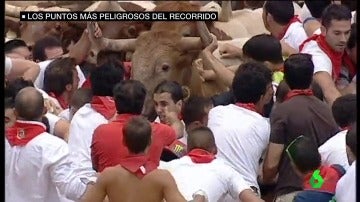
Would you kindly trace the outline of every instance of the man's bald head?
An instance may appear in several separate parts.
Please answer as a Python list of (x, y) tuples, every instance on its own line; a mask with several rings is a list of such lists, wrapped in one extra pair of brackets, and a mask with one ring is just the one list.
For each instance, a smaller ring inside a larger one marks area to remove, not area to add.
[(44, 101), (42, 96), (40, 92), (33, 87), (27, 87), (19, 91), (15, 98), (15, 107), (16, 113), (18, 117), (24, 120), (31, 121), (39, 121), (43, 114), (44, 108)]
[(187, 139), (187, 148), (188, 152), (189, 152), (194, 149), (202, 149), (210, 152), (216, 154), (217, 151), (215, 141), (214, 136), (211, 130), (207, 127), (199, 127), (189, 132)]

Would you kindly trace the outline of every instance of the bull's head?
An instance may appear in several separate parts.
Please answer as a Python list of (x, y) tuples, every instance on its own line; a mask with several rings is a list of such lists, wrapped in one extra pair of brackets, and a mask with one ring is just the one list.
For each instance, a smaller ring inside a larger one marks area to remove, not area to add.
[[(157, 84), (164, 80), (174, 80), (184, 85), (188, 85), (192, 91), (201, 92), (200, 85), (190, 85), (194, 83), (195, 75), (193, 72), (192, 63), (198, 56), (200, 50), (212, 40), (204, 22), (198, 22), (197, 25), (201, 37), (183, 37), (180, 33), (172, 31), (156, 31), (152, 30), (141, 34), (137, 39), (123, 39), (113, 40), (104, 38), (96, 39), (92, 36), (90, 37), (94, 43), (100, 49), (120, 50), (127, 51), (133, 51), (132, 62), (132, 78), (143, 82), (150, 95)], [(93, 26), (89, 22), (89, 33), (93, 33)]]

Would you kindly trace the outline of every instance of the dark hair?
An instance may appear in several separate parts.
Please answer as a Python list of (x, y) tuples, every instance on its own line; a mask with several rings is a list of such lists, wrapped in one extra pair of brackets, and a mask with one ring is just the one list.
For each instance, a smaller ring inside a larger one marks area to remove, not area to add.
[(274, 21), (279, 24), (284, 25), (288, 24), (292, 17), (293, 19), (294, 15), (294, 6), (292, 1), (266, 1), (264, 5), (264, 10), (266, 13), (270, 13), (273, 17)]
[(356, 46), (357, 42), (357, 30), (356, 23), (353, 23), (351, 26), (351, 31), (350, 36), (347, 43), (347, 48), (350, 49), (354, 48)]
[(197, 128), (189, 132), (187, 139), (187, 150), (190, 151), (193, 149), (202, 149), (207, 151), (211, 151), (215, 146), (216, 148), (215, 139), (213, 133), (210, 128), (203, 126), (198, 128)]
[(275, 64), (282, 63), (283, 61), (281, 45), (279, 40), (271, 35), (267, 34), (260, 34), (250, 38), (243, 46), (242, 51), (243, 49), (243, 54), (257, 61), (262, 62), (268, 61)]
[(356, 158), (357, 156), (357, 128), (356, 130), (357, 126), (355, 122), (354, 124), (352, 124), (346, 135), (346, 145), (350, 148), (351, 152), (355, 155)]
[(312, 16), (312, 17), (317, 18), (321, 18), (322, 14), (322, 13), (327, 6), (331, 4), (332, 1), (330, 0), (305, 0), (304, 2), (309, 11)]
[(29, 87), (29, 88), (33, 88), (30, 95), (30, 92), (26, 94), (22, 91), (26, 89), (24, 89), (20, 90), (18, 94), (16, 95), (15, 100), (15, 109), (20, 117), (24, 118), (25, 120), (32, 121), (36, 121), (40, 118), (42, 117), (44, 109), (44, 100), (42, 94), (34, 88), (33, 87)]
[(202, 120), (206, 114), (205, 112), (205, 108), (213, 104), (212, 103), (210, 99), (208, 98), (196, 96), (192, 96), (184, 103), (182, 111), (182, 117), (186, 127), (190, 124), (195, 121), (202, 121)]
[(285, 99), (286, 96), (290, 90), (290, 89), (285, 80), (282, 80), (279, 84), (277, 88), (275, 93), (276, 99), (276, 100), (278, 103), (282, 103)]
[(268, 86), (272, 81), (272, 73), (270, 69), (266, 67), (263, 63), (255, 62), (248, 62), (240, 65), (238, 69), (235, 74), (232, 84), (232, 88), (236, 102), (249, 103), (257, 103), (261, 96), (265, 94)]
[(134, 80), (124, 80), (114, 86), (113, 94), (117, 111), (118, 114), (122, 114), (126, 113), (133, 114), (141, 114), (147, 92), (145, 87), (140, 81)]
[[(44, 73), (44, 91), (47, 93), (53, 93), (57, 96), (61, 95), (66, 89), (66, 85), (71, 84), (73, 84), (73, 78), (76, 64), (75, 63), (75, 59), (66, 57), (67, 58), (59, 58), (54, 60), (49, 64)], [(75, 84), (73, 85), (77, 85), (79, 84)]]
[(32, 81), (30, 80), (24, 80), (24, 78), (23, 77), (19, 77), (9, 82), (5, 88), (5, 97), (11, 97), (14, 101), (16, 96), (20, 90), (26, 87), (34, 87), (34, 85)]
[(92, 70), (90, 74), (90, 83), (92, 88), (91, 88), (94, 96), (113, 96), (113, 89), (116, 84), (123, 80), (124, 76), (124, 68), (122, 64), (121, 63), (107, 62)]
[(125, 125), (123, 128), (124, 140), (125, 145), (129, 150), (132, 153), (137, 154), (145, 151), (146, 147), (151, 144), (151, 137), (152, 129), (150, 123), (146, 118), (139, 116), (137, 117), (131, 118)]
[(89, 103), (91, 101), (92, 97), (92, 93), (91, 89), (80, 88), (75, 90), (71, 97), (70, 104), (72, 106), (77, 107), (75, 108), (80, 108), (87, 103)]
[(297, 138), (291, 143), (290, 144), (286, 150), (288, 151), (288, 155), (290, 155), (293, 162), (297, 168), (300, 172), (305, 174), (305, 173), (316, 170), (321, 164), (321, 157), (318, 151), (318, 147), (317, 146), (311, 138), (304, 136), (300, 136)]
[(45, 50), (46, 48), (59, 47), (63, 48), (62, 47), (60, 40), (55, 37), (51, 36), (47, 36), (43, 38), (36, 41), (32, 49), (33, 59), (35, 61), (39, 60), (40, 61), (44, 61), (48, 59), (45, 53)]
[(104, 64), (111, 61), (115, 61), (120, 62), (118, 61), (123, 61), (125, 60), (126, 52), (122, 51), (104, 50), (102, 50), (98, 52), (97, 57), (97, 64), (99, 65)]
[(305, 89), (309, 88), (312, 81), (314, 68), (314, 65), (311, 58), (311, 55), (302, 53), (301, 53), (291, 55), (285, 60), (284, 65), (284, 78), (288, 85), (290, 89)]
[(168, 93), (170, 94), (172, 99), (174, 102), (175, 103), (184, 98), (184, 96), (183, 91), (181, 86), (178, 82), (174, 81), (163, 81), (157, 85), (154, 90), (154, 94)]
[(15, 105), (14, 98), (10, 97), (5, 97), (4, 102), (4, 109), (10, 109), (14, 108)]
[(346, 20), (351, 21), (352, 16), (351, 13), (350, 9), (347, 6), (335, 4), (330, 4), (329, 6), (325, 8), (322, 14), (321, 20), (321, 24), (326, 28), (330, 27), (332, 19), (333, 20), (338, 20), (336, 21)]
[(332, 113), (335, 120), (337, 124), (341, 127), (346, 127), (355, 122), (356, 122), (357, 118), (357, 112), (356, 95), (354, 94), (348, 94), (337, 98), (334, 102), (332, 106)]
[(4, 51), (6, 55), (6, 53), (10, 53), (15, 49), (20, 47), (24, 47), (28, 48), (26, 43), (22, 40), (18, 39), (12, 39), (14, 40), (10, 40), (6, 42), (5, 41), (4, 47)]

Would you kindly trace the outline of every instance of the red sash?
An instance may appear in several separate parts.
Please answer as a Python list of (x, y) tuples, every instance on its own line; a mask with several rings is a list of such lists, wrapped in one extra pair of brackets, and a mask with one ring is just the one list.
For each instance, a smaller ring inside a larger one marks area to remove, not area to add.
[(66, 100), (61, 96), (57, 96), (53, 93), (51, 91), (48, 95), (56, 99), (59, 103), (62, 109), (66, 109), (69, 108), (69, 102)]
[(197, 163), (209, 163), (211, 162), (216, 158), (215, 155), (205, 150), (201, 149), (192, 149), (187, 155), (191, 158), (192, 162)]
[(293, 89), (295, 90), (290, 90), (285, 97), (284, 101), (291, 99), (292, 97), (300, 95), (311, 96), (313, 95), (313, 91), (310, 89)]
[(262, 114), (262, 112), (258, 112), (256, 109), (256, 107), (254, 103), (242, 103), (238, 102), (234, 105), (236, 105), (243, 108), (259, 113), (261, 116)]
[(34, 138), (40, 134), (46, 132), (46, 127), (43, 123), (39, 122), (31, 121), (23, 121), (17, 120), (13, 126), (5, 130), (6, 137), (8, 141), (11, 146), (23, 146), (25, 145)]
[(112, 98), (113, 97), (105, 96), (93, 96), (93, 97), (90, 104), (93, 109), (102, 115), (107, 119), (109, 120), (110, 119), (115, 115), (116, 111), (115, 103)]
[(283, 38), (291, 24), (295, 23), (296, 22), (300, 22), (301, 24), (300, 18), (299, 20), (298, 15), (295, 15), (289, 22), (285, 27), (282, 32), (278, 35), (278, 39), (281, 40)]
[(134, 156), (129, 156), (120, 160), (119, 163), (122, 167), (131, 173), (135, 175), (140, 179), (144, 177), (144, 176), (157, 168), (157, 165), (154, 163), (148, 160), (148, 157), (144, 155), (138, 155)]
[(306, 43), (312, 40), (316, 41), (321, 50), (330, 58), (332, 65), (332, 78), (336, 81), (339, 76), (341, 68), (342, 62), (343, 52), (337, 52), (332, 49), (327, 43), (324, 36), (322, 35), (313, 35), (307, 39), (300, 45), (299, 50), (301, 51)]

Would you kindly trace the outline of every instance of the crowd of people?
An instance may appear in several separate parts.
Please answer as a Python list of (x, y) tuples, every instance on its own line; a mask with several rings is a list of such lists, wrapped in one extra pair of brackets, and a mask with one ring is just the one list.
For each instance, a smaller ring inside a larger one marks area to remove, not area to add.
[[(330, 1), (304, 1), (308, 12), (300, 18), (295, 15), (292, 1), (265, 1), (263, 8), (263, 22), (270, 34), (261, 34), (251, 37), (241, 49), (229, 44), (219, 47), (223, 58), (239, 57), (244, 62), (235, 68), (227, 67), (212, 55), (218, 44), (214, 34), (212, 43), (202, 50), (201, 55), (206, 68), (199, 68), (203, 81), (218, 80), (231, 90), (210, 97), (188, 94), (178, 82), (165, 80), (157, 85), (152, 93), (141, 82), (132, 79), (120, 53), (112, 50), (102, 50), (98, 53), (96, 67), (87, 72), (81, 67), (91, 44), (90, 34), (101, 38), (101, 29), (97, 26), (93, 34), (86, 29), (79, 40), (66, 55), (58, 38), (47, 36), (37, 41), (31, 51), (24, 40), (15, 39), (5, 42), (5, 200), (17, 202), (59, 202), (80, 201), (87, 202), (118, 201), (145, 202), (176, 201), (232, 201), (253, 202), (264, 201), (287, 202), (319, 201), (356, 202), (356, 183), (357, 133), (356, 90), (357, 58), (356, 25), (349, 7)], [(153, 122), (142, 115), (147, 97), (151, 97), (157, 116)]]

